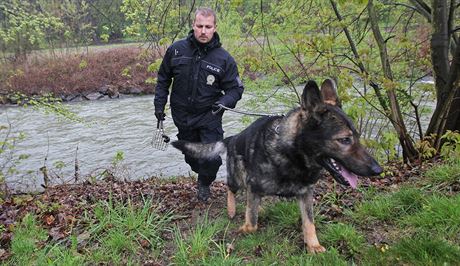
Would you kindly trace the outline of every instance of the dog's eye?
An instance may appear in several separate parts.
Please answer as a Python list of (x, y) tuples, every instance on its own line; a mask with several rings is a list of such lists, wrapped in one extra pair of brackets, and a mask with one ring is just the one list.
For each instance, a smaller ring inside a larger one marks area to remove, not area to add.
[(352, 144), (352, 138), (348, 137), (343, 137), (345, 138), (339, 138), (338, 140), (341, 144), (348, 145)]

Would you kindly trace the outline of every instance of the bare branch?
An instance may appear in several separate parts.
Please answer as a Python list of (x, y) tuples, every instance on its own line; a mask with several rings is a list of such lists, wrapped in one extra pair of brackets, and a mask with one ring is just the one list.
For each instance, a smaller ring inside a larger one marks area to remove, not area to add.
[(414, 5), (415, 6), (415, 10), (423, 16), (430, 22), (432, 21), (431, 11), (432, 11), (429, 5), (427, 4), (422, 0), (410, 0)]

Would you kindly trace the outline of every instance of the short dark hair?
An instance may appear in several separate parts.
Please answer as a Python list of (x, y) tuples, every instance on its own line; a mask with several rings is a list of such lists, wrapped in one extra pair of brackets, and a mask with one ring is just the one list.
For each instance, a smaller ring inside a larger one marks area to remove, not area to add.
[(197, 16), (197, 15), (201, 15), (207, 17), (212, 16), (214, 19), (214, 25), (218, 24), (217, 23), (217, 16), (214, 10), (210, 8), (205, 7), (201, 7), (196, 9), (195, 13), (194, 22)]

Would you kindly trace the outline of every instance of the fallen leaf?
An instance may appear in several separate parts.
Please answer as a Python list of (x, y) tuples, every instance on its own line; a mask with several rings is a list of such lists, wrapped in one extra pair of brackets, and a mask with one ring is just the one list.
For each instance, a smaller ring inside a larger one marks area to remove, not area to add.
[(82, 233), (77, 236), (77, 243), (80, 244), (81, 244), (90, 238), (90, 233), (86, 231)]
[(150, 242), (145, 239), (141, 239), (140, 242), (141, 246), (144, 248), (149, 248), (150, 246)]
[(66, 235), (62, 232), (61, 227), (54, 227), (49, 230), (49, 234), (52, 238), (54, 241), (64, 238)]
[(48, 225), (52, 225), (54, 223), (55, 219), (56, 218), (52, 215), (49, 215), (45, 217), (45, 223)]

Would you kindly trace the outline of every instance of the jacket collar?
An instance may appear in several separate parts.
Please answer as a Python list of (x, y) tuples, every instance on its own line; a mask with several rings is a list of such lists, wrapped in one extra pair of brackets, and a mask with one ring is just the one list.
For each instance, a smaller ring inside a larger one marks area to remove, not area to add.
[(211, 41), (205, 44), (199, 42), (195, 39), (193, 28), (188, 34), (187, 39), (195, 48), (205, 53), (213, 49), (221, 47), (220, 37), (219, 36), (217, 32), (215, 32)]

